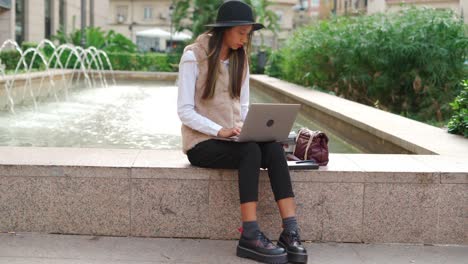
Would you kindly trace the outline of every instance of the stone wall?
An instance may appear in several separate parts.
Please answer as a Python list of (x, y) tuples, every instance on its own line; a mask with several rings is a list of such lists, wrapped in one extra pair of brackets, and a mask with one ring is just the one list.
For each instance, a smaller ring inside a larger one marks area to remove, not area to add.
[[(124, 150), (51, 148), (0, 148), (0, 232), (30, 232), (124, 236), (203, 238), (218, 239), (235, 239), (239, 237), (238, 229), (240, 222), (237, 174), (234, 170), (203, 169), (190, 166), (180, 151)], [(467, 211), (468, 169), (462, 159), (443, 159), (434, 155), (393, 155), (331, 154), (329, 165), (318, 170), (302, 171), (292, 171), (292, 180), (297, 202), (297, 213), (304, 240), (369, 243), (463, 244), (468, 244), (466, 225)], [(277, 238), (281, 229), (281, 219), (273, 199), (266, 171), (262, 171), (260, 182), (258, 216), (261, 227), (271, 238)]]

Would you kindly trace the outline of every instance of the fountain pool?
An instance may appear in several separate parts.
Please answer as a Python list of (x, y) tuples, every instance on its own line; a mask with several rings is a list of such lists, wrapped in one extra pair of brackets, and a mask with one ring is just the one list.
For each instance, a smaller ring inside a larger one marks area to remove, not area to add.
[[(58, 101), (54, 98), (43, 100), (36, 105), (17, 105), (14, 113), (6, 111), (0, 112), (0, 146), (72, 147), (121, 148), (156, 149), (181, 149), (180, 124), (176, 111), (177, 89), (174, 82), (154, 81), (129, 81), (119, 80), (118, 85), (100, 86), (92, 88), (85, 87), (74, 90), (68, 95), (68, 99)], [(330, 138), (330, 147), (332, 152), (339, 153), (351, 153), (360, 152), (357, 148), (336, 137), (331, 132), (326, 131)], [(304, 126), (313, 129), (324, 130), (300, 112), (293, 129), (294, 131)], [(251, 102), (275, 102), (276, 100), (252, 87)]]
[[(15, 41), (8, 40), (0, 46), (0, 51), (9, 48), (18, 53), (20, 58), (12, 74), (8, 75), (4, 67), (0, 67), (0, 146), (55, 147), (135, 148), (140, 149), (181, 149), (180, 126), (176, 108), (177, 89), (173, 81), (148, 81), (131, 77), (131, 73), (126, 73), (117, 84), (112, 66), (106, 53), (93, 47), (84, 49), (67, 44), (56, 46), (50, 40), (43, 40), (34, 48), (29, 48), (23, 51)], [(317, 125), (302, 112), (296, 120), (293, 131), (303, 127), (324, 131), (329, 135), (331, 151), (337, 153), (353, 153), (360, 152), (357, 148), (336, 137), (333, 133)], [(274, 98), (258, 89), (252, 88), (251, 102), (278, 102)], [(32, 66), (36, 60), (45, 68), (43, 72), (33, 72)], [(49, 46), (52, 50), (51, 55), (44, 53), (44, 46)]]

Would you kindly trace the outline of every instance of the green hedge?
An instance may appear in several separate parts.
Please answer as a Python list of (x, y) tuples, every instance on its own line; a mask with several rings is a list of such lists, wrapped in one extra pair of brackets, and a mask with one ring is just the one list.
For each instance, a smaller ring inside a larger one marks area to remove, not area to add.
[(17, 51), (11, 50), (7, 50), (9, 51), (2, 51), (0, 54), (0, 58), (1, 64), (5, 65), (5, 69), (8, 71), (11, 71), (15, 69), (17, 64), (20, 59), (20, 55)]
[(280, 52), (273, 52), (269, 57), (267, 64), (265, 68), (265, 74), (266, 74), (273, 77), (280, 78), (281, 78), (283, 74), (281, 66), (284, 62), (284, 58), (282, 53)]
[[(155, 53), (137, 53), (115, 52), (108, 52), (108, 56), (114, 70), (143, 71), (161, 71), (165, 72), (172, 71), (177, 71), (178, 64), (180, 59), (180, 54), (176, 53), (171, 54)], [(0, 52), (1, 63), (5, 65), (6, 70), (10, 72), (14, 71), (20, 59), (20, 54), (14, 50), (8, 50)], [(41, 51), (46, 57), (46, 61), (51, 59), (53, 51), (49, 46), (45, 46)], [(60, 61), (64, 67), (71, 52), (70, 50), (65, 50), (62, 54)], [(45, 67), (37, 55), (32, 68), (35, 69), (44, 69)], [(76, 56), (72, 55), (67, 68), (73, 68), (77, 59)], [(21, 46), (25, 50), (30, 47), (36, 47), (37, 44), (31, 43), (26, 43)], [(32, 52), (26, 56), (26, 61), (29, 65), (33, 55)], [(103, 56), (101, 58), (106, 69), (109, 68)], [(55, 64), (55, 59), (52, 59), (51, 64), (52, 68)], [(96, 68), (94, 62), (91, 68)], [(22, 65), (19, 70), (23, 70)], [(90, 55), (88, 59), (92, 59)]]
[(259, 63), (258, 52), (251, 52), (249, 58), (249, 62), (250, 72), (253, 74), (264, 74), (266, 70), (266, 66), (267, 66), (269, 60), (272, 53), (272, 49), (271, 48), (267, 48), (266, 50), (265, 48), (266, 58), (267, 59), (264, 71), (261, 70), (258, 64)]
[[(2, 51), (0, 54), (1, 63), (5, 65), (5, 68), (7, 72), (14, 72), (19, 62), (21, 57), (19, 52), (13, 50), (10, 50), (6, 51)], [(45, 69), (45, 67), (38, 55), (37, 54), (33, 64), (31, 68), (34, 69)], [(34, 54), (32, 53), (28, 53), (25, 58), (25, 61), (27, 65), (27, 67), (30, 67), (30, 63)], [(24, 66), (22, 63), (18, 69), (19, 73), (20, 72), (24, 71)]]
[(464, 87), (460, 94), (456, 98), (450, 105), (451, 105), (454, 112), (448, 124), (448, 132), (456, 134), (464, 135), (464, 137), (468, 137), (468, 80), (464, 80), (462, 84)]
[(167, 54), (149, 53), (142, 54), (126, 53), (108, 53), (109, 59), (111, 63), (114, 70), (140, 71), (159, 71), (166, 72), (174, 70), (170, 63), (169, 57)]
[(400, 12), (354, 17), (338, 17), (309, 26), (297, 31), (284, 48), (276, 52), (270, 60), (278, 61), (270, 65), (267, 72), (283, 79), (307, 86), (317, 86), (343, 97), (419, 120), (431, 123), (447, 121), (451, 114), (450, 103), (461, 90), (460, 82), (468, 75), (462, 64), (467, 59), (468, 43), (463, 22), (451, 11), (444, 11), (425, 8), (410, 8)]
[(29, 48), (36, 48), (39, 43), (31, 42), (22, 42), (21, 45), (20, 44), (22, 50), (25, 51)]

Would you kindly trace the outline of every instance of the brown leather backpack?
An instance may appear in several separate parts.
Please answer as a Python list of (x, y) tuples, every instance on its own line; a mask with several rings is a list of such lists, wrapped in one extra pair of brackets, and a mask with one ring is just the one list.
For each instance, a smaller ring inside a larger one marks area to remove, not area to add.
[(298, 132), (296, 139), (296, 143), (295, 148), (293, 154), (296, 158), (292, 157), (292, 159), (301, 160), (313, 160), (322, 167), (328, 164), (329, 158), (328, 142), (329, 140), (326, 134), (320, 131), (313, 131), (306, 128), (301, 128)]

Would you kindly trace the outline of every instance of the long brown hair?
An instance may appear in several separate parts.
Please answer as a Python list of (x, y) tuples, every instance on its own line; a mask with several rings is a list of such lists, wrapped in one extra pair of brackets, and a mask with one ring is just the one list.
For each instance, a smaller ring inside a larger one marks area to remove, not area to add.
[[(229, 28), (225, 27), (215, 27), (205, 33), (210, 35), (208, 46), (208, 74), (204, 90), (202, 96), (203, 99), (211, 99), (214, 95), (216, 83), (220, 72), (220, 56), (224, 33)], [(229, 59), (229, 91), (231, 98), (239, 98), (245, 71), (247, 70), (248, 58), (253, 30), (249, 35), (247, 44), (236, 50), (230, 50)]]

